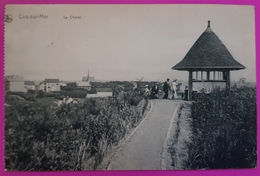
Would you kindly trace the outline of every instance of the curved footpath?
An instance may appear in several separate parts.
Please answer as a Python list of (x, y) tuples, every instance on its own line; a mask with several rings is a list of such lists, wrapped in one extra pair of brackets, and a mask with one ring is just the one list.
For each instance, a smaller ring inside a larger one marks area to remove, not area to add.
[(170, 136), (170, 129), (173, 130), (171, 125), (177, 113), (179, 102), (178, 100), (152, 100), (152, 107), (150, 111), (143, 120), (137, 128), (123, 143), (110, 162), (106, 170), (162, 170), (162, 157), (163, 151), (165, 147), (165, 141), (167, 141)]

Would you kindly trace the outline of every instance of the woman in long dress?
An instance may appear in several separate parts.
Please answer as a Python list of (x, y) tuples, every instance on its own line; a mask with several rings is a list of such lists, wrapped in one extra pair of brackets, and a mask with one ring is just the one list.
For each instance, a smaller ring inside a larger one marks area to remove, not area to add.
[(173, 95), (173, 87), (172, 82), (169, 82), (169, 88), (168, 95), (168, 99), (172, 99)]
[(176, 83), (177, 79), (173, 79), (172, 88), (172, 99), (178, 98), (177, 97), (177, 81)]

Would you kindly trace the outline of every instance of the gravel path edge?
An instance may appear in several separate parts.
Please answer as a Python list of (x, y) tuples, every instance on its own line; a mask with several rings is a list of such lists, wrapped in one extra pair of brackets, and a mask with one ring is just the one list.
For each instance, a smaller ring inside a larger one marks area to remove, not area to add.
[(111, 162), (113, 161), (113, 157), (114, 158), (117, 156), (118, 152), (119, 151), (120, 151), (122, 146), (124, 145), (126, 141), (128, 141), (130, 137), (134, 134), (141, 125), (149, 115), (151, 112), (153, 108), (153, 103), (154, 102), (150, 101), (150, 108), (148, 112), (148, 113), (145, 114), (145, 116), (135, 129), (124, 139), (121, 142), (118, 146), (117, 150), (115, 151), (108, 164), (106, 168), (106, 170), (112, 170)]
[[(169, 146), (171, 142), (171, 138), (173, 135), (173, 133), (175, 133), (176, 120), (179, 120), (177, 119), (176, 119), (178, 114), (177, 113), (179, 109), (181, 103), (178, 103), (177, 107), (175, 109), (170, 121), (170, 124), (168, 128), (166, 137), (164, 142), (163, 145), (162, 153), (161, 158), (161, 169), (164, 170), (169, 170), (169, 163), (172, 163), (172, 159), (171, 156), (168, 151)], [(174, 124), (175, 126), (173, 126)]]

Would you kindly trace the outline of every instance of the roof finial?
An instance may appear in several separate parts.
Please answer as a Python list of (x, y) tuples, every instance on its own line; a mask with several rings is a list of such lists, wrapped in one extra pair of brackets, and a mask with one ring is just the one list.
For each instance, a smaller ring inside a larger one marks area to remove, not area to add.
[(208, 20), (208, 26), (206, 27), (210, 28), (210, 20)]

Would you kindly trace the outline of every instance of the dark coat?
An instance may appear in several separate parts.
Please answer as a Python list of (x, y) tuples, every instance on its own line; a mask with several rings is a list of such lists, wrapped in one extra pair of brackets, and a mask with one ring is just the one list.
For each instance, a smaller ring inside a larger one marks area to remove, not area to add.
[(168, 91), (170, 88), (169, 84), (166, 80), (166, 82), (164, 82), (163, 89), (164, 92)]
[(151, 94), (158, 94), (159, 87), (157, 85), (157, 89), (154, 85), (151, 90)]

